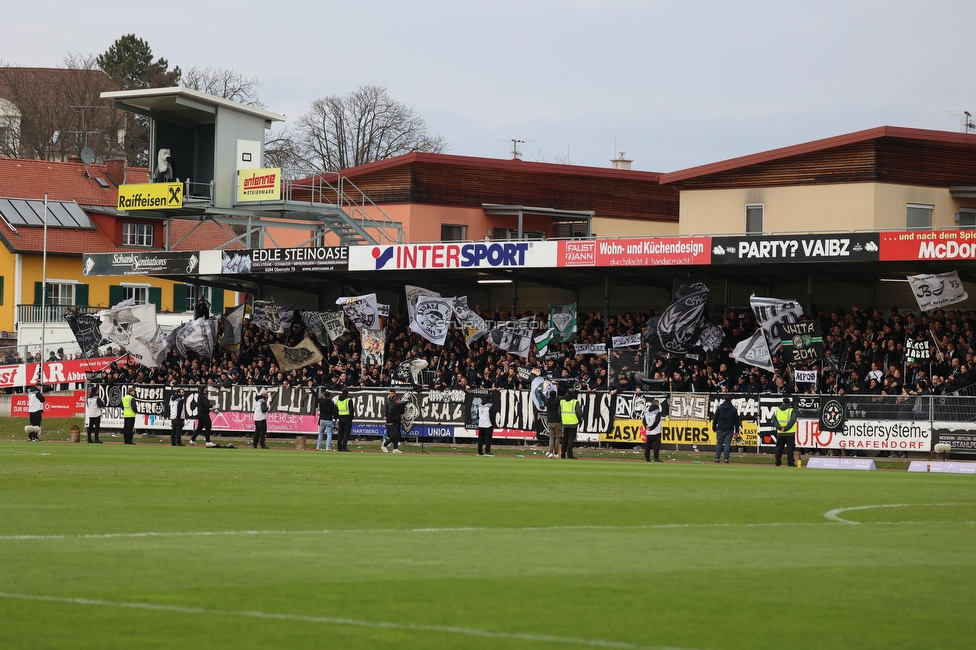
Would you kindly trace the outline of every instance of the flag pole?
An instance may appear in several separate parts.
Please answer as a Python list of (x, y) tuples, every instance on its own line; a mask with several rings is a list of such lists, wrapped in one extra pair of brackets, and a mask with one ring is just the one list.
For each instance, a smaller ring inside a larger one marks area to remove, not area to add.
[(39, 377), (42, 392), (45, 379), (44, 368), (44, 354), (46, 343), (46, 336), (47, 290), (46, 283), (48, 225), (48, 193), (44, 193), (43, 233), (42, 264), (42, 290), (41, 295), (42, 299), (41, 304), (42, 315), (41, 322), (41, 347), (40, 354), (41, 358), (39, 366)]

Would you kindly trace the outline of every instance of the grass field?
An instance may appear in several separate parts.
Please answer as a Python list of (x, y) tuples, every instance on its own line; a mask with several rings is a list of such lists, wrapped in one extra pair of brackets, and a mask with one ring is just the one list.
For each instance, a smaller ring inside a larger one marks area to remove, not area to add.
[(0, 446), (0, 648), (683, 648), (971, 648), (976, 600), (976, 492), (973, 477), (888, 471), (850, 472), (679, 462), (656, 464), (618, 460), (551, 461), (539, 457), (310, 452), (179, 448), (145, 445), (2, 442)]

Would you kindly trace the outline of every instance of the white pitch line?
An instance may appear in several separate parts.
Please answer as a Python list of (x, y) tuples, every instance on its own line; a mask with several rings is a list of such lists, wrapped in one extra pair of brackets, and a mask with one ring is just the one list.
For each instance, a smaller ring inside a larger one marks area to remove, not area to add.
[[(469, 532), (481, 533), (502, 532), (532, 532), (600, 530), (615, 531), (665, 530), (674, 529), (792, 527), (835, 525), (832, 522), (850, 524), (860, 523), (838, 518), (836, 514), (844, 511), (880, 507), (898, 507), (912, 504), (898, 504), (887, 506), (866, 506), (833, 510), (824, 514), (831, 522), (794, 522), (736, 523), (699, 523), (620, 526), (606, 525), (591, 525), (532, 527), (429, 527), (406, 529), (330, 529), (308, 530), (257, 530), (138, 532), (127, 533), (81, 534), (52, 534), (44, 535), (32, 534), (6, 535), (0, 536), (0, 541), (34, 541), (76, 539), (153, 538), (185, 537), (321, 535), (404, 534), (427, 534)], [(953, 522), (940, 522), (924, 521), (920, 522), (902, 521), (898, 522), (870, 522), (879, 525), (920, 525), (936, 523), (975, 523), (971, 521)], [(933, 504), (938, 505), (968, 505), (964, 504)]]
[(447, 527), (439, 528), (431, 527), (407, 529), (334, 529), (308, 530), (249, 530), (146, 532), (91, 534), (61, 534), (39, 535), (29, 534), (0, 536), (0, 541), (13, 541), (24, 540), (33, 541), (75, 539), (148, 538), (159, 537), (256, 536), (265, 535), (312, 535), (371, 534), (425, 534), (468, 532), (486, 533), (495, 532), (537, 532), (583, 530), (652, 530), (696, 528), (770, 527), (787, 526), (817, 526), (825, 524), (817, 522), (791, 522), (783, 523), (771, 522), (767, 523), (723, 524), (669, 524), (625, 526), (595, 525), (534, 527)]
[(566, 637), (552, 635), (511, 632), (498, 632), (466, 627), (372, 621), (334, 617), (326, 617), (257, 611), (219, 610), (173, 605), (49, 596), (0, 592), (0, 598), (90, 606), (103, 606), (185, 614), (215, 615), (350, 626), (377, 629), (386, 629), (413, 632), (432, 632), (504, 640), (514, 640), (602, 648), (613, 648), (627, 650), (688, 650), (665, 646), (642, 646), (630, 643), (609, 640)]
[[(891, 504), (869, 505), (855, 507), (841, 508), (831, 510), (825, 513), (824, 517), (829, 520), (851, 525), (860, 525), (862, 522), (853, 521), (845, 519), (838, 515), (845, 512), (863, 510), (885, 508), (918, 507), (943, 507), (954, 506), (971, 505), (973, 504), (949, 503), (937, 503), (935, 504)], [(882, 522), (873, 522), (877, 524)]]

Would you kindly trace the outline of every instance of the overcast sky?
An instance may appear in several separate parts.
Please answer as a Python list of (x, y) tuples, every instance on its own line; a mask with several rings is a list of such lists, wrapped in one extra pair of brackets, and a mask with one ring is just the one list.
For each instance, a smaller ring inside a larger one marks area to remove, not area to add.
[(961, 117), (947, 112), (976, 111), (976, 91), (972, 37), (976, 19), (974, 0), (719, 1), (553, 0), (295, 2), (211, 1), (122, 4), (99, 0), (43, 1), (11, 3), (5, 11), (0, 64), (59, 67), (67, 54), (101, 54), (120, 36), (134, 32), (174, 66), (231, 68), (260, 81), (259, 94), (270, 110), (286, 114), (290, 124), (318, 97), (347, 93), (362, 84), (382, 85), (425, 118), (430, 131), (446, 137), (452, 154), (508, 159), (513, 138), (525, 140), (523, 158), (605, 167), (622, 150), (639, 170), (665, 172), (882, 125), (961, 131)]

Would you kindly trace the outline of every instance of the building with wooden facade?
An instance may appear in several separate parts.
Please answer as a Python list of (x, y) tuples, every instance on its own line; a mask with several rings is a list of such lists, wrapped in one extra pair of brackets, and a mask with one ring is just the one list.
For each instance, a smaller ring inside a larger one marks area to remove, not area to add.
[(915, 229), (976, 227), (976, 135), (885, 126), (736, 158), (661, 175), (661, 182), (680, 191), (680, 233), (688, 234), (749, 233)]

